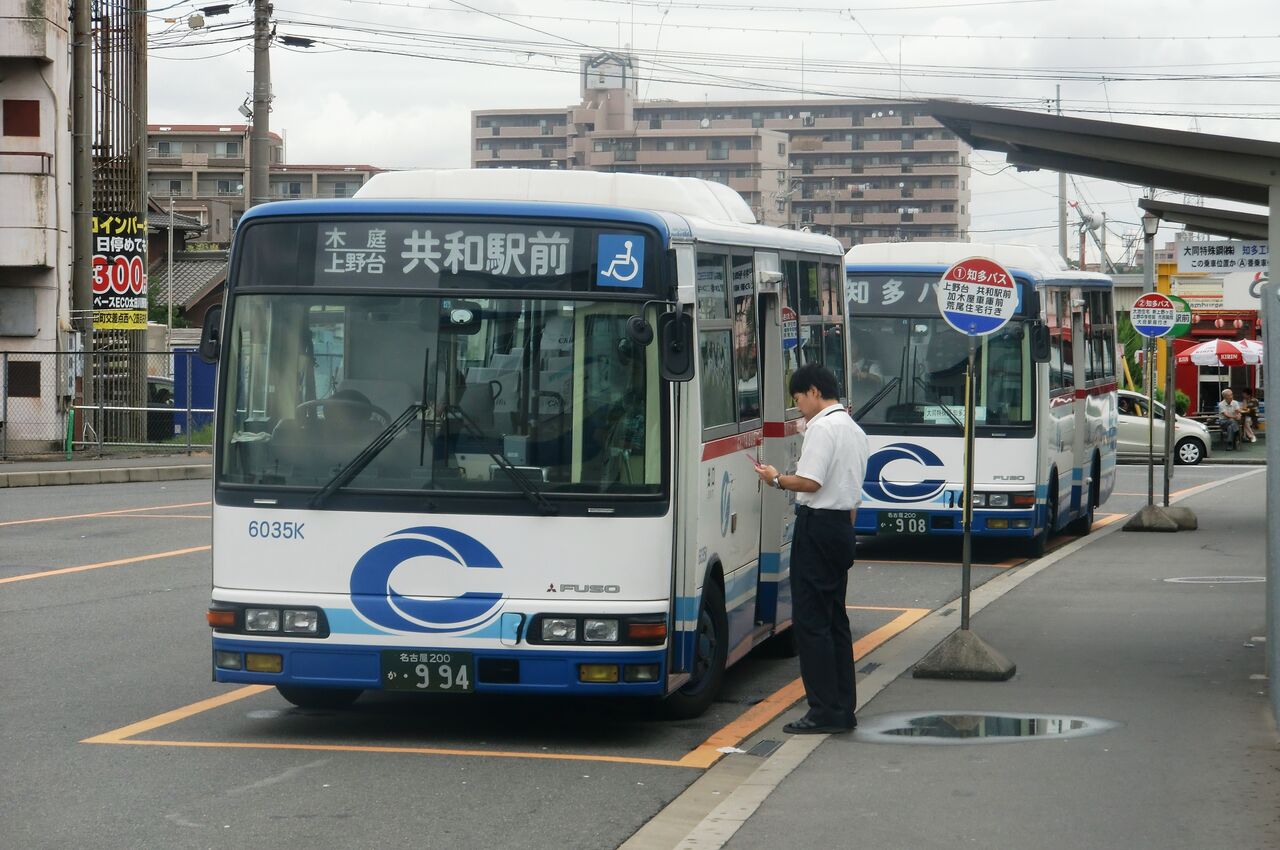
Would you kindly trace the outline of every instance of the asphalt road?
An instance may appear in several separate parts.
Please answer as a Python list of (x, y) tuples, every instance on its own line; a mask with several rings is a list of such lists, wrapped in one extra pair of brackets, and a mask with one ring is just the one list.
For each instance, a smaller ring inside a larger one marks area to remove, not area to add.
[[(652, 720), (643, 704), (505, 699), (424, 699), (368, 694), (349, 712), (305, 711), (291, 707), (273, 691), (213, 684), (208, 671), (209, 482), (195, 481), (0, 490), (0, 643), (4, 648), (0, 756), (7, 773), (0, 787), (0, 847), (184, 848), (269, 846), (614, 848), (703, 774), (725, 744), (751, 745), (750, 734), (789, 705), (799, 667), (794, 660), (752, 655), (731, 670), (722, 697), (702, 719), (678, 722)], [(913, 547), (875, 540), (863, 542), (850, 585), (851, 619), (860, 650), (866, 651), (958, 595), (960, 546), (936, 541)], [(1146, 468), (1122, 466), (1117, 493), (1098, 513), (1099, 522), (1113, 521), (1145, 502)], [(1021, 562), (1007, 552), (981, 547), (976, 551), (975, 586)], [(1205, 466), (1177, 469), (1175, 491), (1235, 474), (1239, 468)]]

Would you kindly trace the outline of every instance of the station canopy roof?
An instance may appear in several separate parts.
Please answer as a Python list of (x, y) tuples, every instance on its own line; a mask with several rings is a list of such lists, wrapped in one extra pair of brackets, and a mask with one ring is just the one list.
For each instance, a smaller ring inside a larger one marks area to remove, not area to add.
[(1046, 169), (1095, 177), (1190, 194), (1202, 195), (1267, 206), (1271, 186), (1280, 184), (1280, 143), (1022, 111), (947, 100), (926, 100), (921, 107), (975, 149), (1004, 153), (1008, 162), (1023, 169)]

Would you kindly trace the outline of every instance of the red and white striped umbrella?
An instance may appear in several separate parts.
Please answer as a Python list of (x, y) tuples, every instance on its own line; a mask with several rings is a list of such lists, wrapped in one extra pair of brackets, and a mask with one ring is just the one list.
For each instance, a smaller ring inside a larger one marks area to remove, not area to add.
[(1176, 355), (1175, 362), (1181, 364), (1190, 363), (1203, 366), (1221, 366), (1226, 367), (1258, 364), (1262, 361), (1261, 345), (1255, 349), (1245, 347), (1232, 340), (1215, 339), (1191, 347)]
[(1256, 353), (1260, 363), (1263, 359), (1264, 349), (1263, 344), (1257, 340), (1245, 339), (1247, 340), (1237, 340), (1235, 344), (1247, 351)]

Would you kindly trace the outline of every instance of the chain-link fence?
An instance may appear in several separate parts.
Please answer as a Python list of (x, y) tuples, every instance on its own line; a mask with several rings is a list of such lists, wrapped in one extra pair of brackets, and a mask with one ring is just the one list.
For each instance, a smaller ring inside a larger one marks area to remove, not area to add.
[(106, 349), (91, 352), (0, 352), (0, 458), (55, 454), (95, 457), (137, 451), (193, 452), (211, 449), (215, 368), (199, 359), (194, 350), (177, 350), (172, 353)]

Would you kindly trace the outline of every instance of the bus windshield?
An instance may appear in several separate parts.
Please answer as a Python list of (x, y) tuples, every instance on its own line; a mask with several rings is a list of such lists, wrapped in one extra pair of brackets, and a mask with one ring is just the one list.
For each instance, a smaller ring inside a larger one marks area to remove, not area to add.
[(447, 491), (482, 494), (520, 494), (513, 468), (540, 493), (645, 496), (662, 493), (662, 437), (655, 347), (641, 348), (626, 339), (625, 324), (638, 305), (577, 298), (373, 294), (321, 291), (313, 293), (241, 293), (234, 297), (227, 341), (225, 403), (221, 406), (219, 482), (226, 484), (320, 490), (398, 417), (412, 416), (343, 487), (349, 491)]
[[(938, 317), (854, 316), (849, 319), (851, 409), (862, 426), (962, 426), (965, 414), (964, 392), (969, 340)], [(976, 357), (975, 412), (977, 425), (1018, 427), (1033, 425), (1034, 401), (1029, 325), (1016, 319), (995, 333), (979, 339)]]

